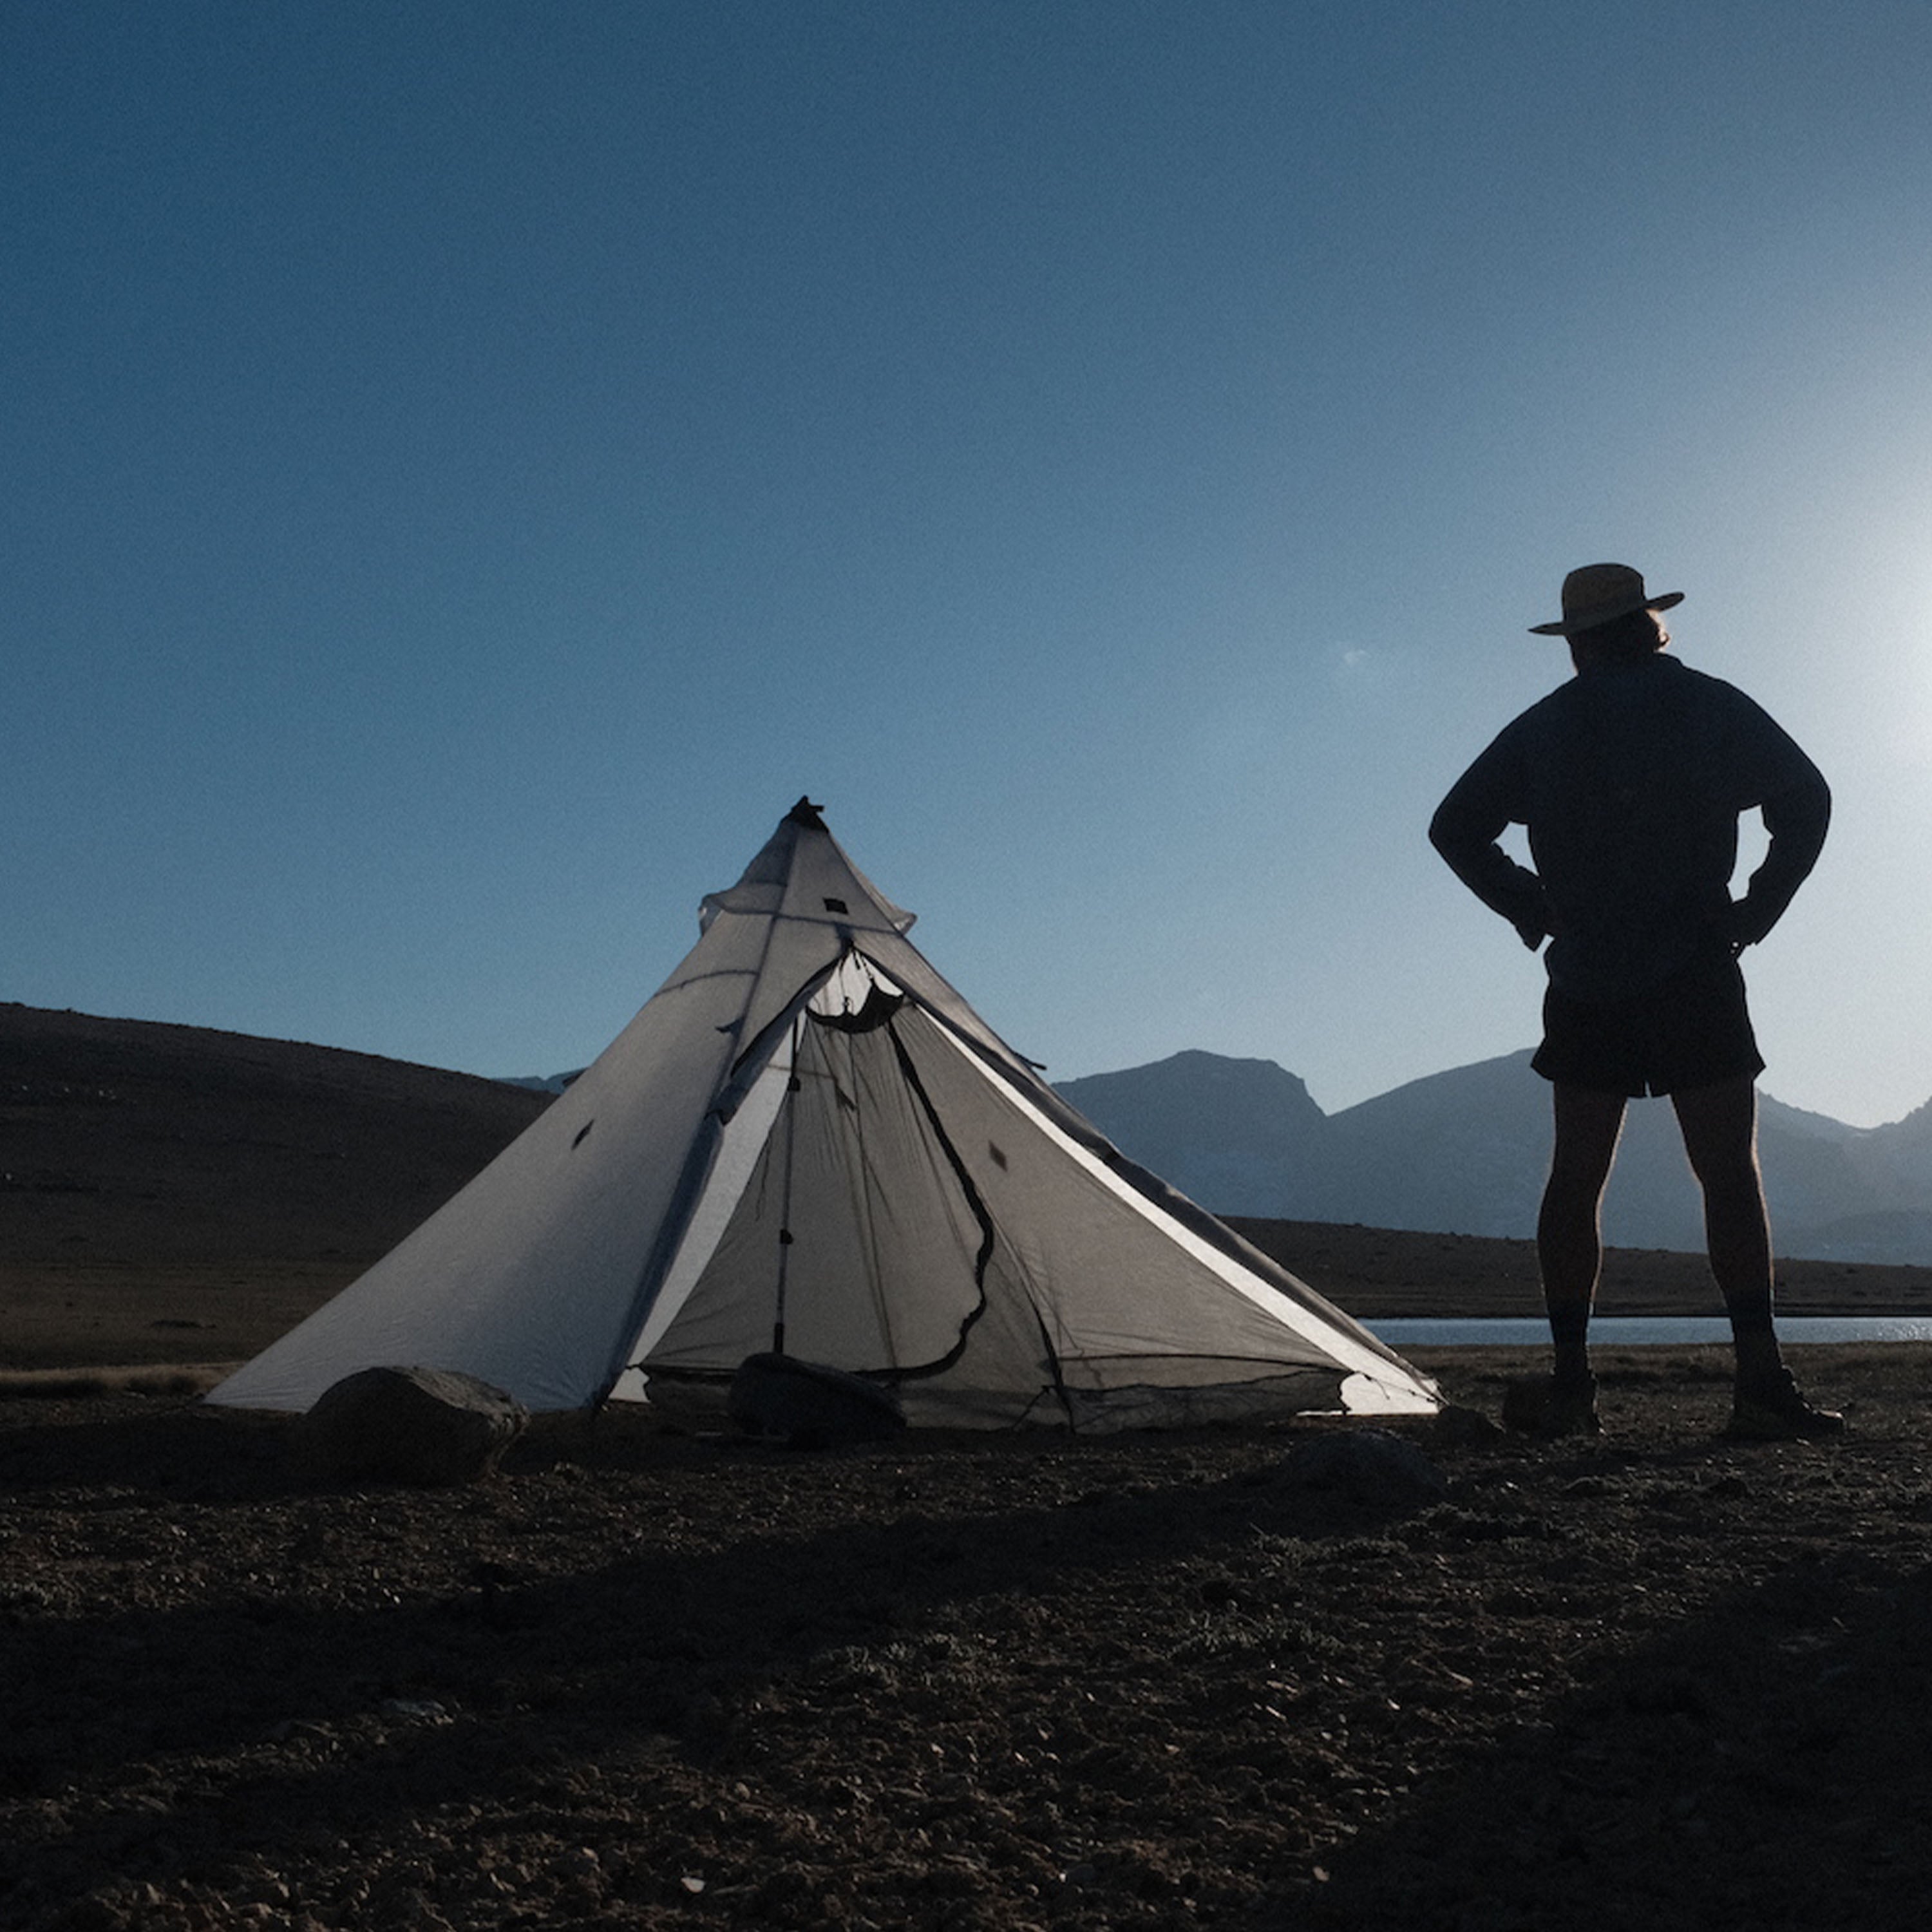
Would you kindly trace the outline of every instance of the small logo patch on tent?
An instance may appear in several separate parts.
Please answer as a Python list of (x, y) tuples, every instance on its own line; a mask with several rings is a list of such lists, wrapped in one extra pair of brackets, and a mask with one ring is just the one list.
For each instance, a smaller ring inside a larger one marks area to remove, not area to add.
[(824, 906), (827, 911), (839, 915), (849, 916), (849, 906), (844, 899), (827, 896), (823, 902)]

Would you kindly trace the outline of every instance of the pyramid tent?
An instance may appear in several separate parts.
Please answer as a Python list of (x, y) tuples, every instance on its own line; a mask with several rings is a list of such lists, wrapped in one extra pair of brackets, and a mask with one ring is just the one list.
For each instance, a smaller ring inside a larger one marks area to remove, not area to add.
[(734, 886), (704, 901), (699, 943), (608, 1049), (481, 1174), (355, 1283), (212, 1391), (211, 1401), (236, 1406), (302, 1411), (338, 1379), (368, 1366), (416, 1364), (468, 1371), (544, 1412), (631, 1399), (662, 1402), (724, 1387), (746, 1357), (770, 1350), (890, 1384), (914, 1425), (994, 1426), (1027, 1422), (1093, 1430), (1312, 1410), (1425, 1413), (1438, 1406), (1433, 1387), (1336, 1308), (1120, 1154), (993, 1034), (904, 936), (913, 920), (871, 886), (802, 799)]

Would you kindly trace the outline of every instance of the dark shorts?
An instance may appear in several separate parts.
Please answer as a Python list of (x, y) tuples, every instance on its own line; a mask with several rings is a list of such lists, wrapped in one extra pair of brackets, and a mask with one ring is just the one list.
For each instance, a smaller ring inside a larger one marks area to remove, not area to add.
[(1544, 1038), (1532, 1063), (1537, 1072), (1554, 1083), (1635, 1096), (1666, 1094), (1740, 1078), (1754, 1078), (1765, 1068), (1748, 1014), (1742, 974), (1734, 960), (1688, 970), (1636, 999), (1602, 1005), (1578, 1000), (1550, 987), (1544, 1009)]

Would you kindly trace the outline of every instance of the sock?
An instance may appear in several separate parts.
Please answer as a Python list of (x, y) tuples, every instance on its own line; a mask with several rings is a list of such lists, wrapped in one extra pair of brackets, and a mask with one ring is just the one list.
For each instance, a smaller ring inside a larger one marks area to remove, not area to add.
[(1773, 1373), (1782, 1366), (1781, 1354), (1775, 1335), (1770, 1296), (1767, 1294), (1741, 1304), (1732, 1304), (1728, 1309), (1738, 1374), (1742, 1379)]
[(1553, 1346), (1555, 1377), (1560, 1382), (1580, 1382), (1589, 1376), (1586, 1339), (1592, 1310), (1588, 1304), (1550, 1306), (1547, 1311)]

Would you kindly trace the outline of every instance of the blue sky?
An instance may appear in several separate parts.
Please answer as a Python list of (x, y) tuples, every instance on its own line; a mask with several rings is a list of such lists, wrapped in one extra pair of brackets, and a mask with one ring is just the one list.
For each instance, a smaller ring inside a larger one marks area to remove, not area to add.
[(124, 4), (22, 0), (0, 16), (0, 554), (6, 556), (0, 998), (315, 1040), (485, 1073), (556, 1070), (598, 1051), (693, 941), (699, 896), (730, 881), (801, 792), (886, 892), (920, 914), (920, 943), (1001, 1034), (1063, 1078), (1198, 1048), (1280, 1061), (1328, 1108), (1534, 1040), (1541, 968), (1440, 866), (1423, 836), (1436, 800), (1496, 728), (1565, 673), (1562, 645), (1530, 638), (1571, 564), (1616, 558), (1688, 598), (1670, 620), (1683, 658), (1752, 691), (1833, 779), (1838, 819), (1819, 872), (1748, 970), (1772, 1094), (1867, 1125), (1932, 1096), (1927, 834), (1932, 807), (1932, 10), (1910, 3), (1378, 4), (1378, 0), (682, 0), (682, 4)]

